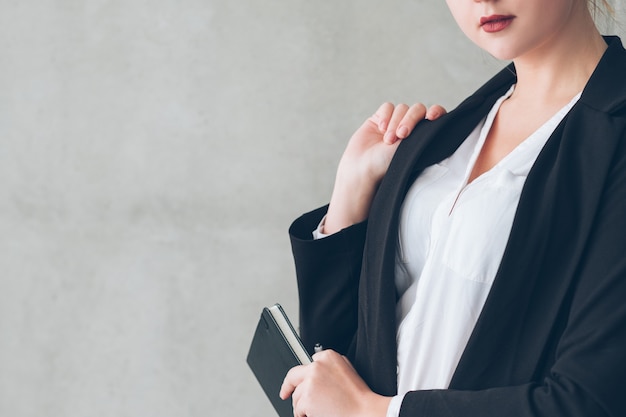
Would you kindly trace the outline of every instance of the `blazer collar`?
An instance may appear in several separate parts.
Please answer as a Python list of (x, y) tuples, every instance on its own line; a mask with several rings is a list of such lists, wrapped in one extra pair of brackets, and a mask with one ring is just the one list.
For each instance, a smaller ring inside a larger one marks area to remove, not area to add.
[(620, 39), (615, 36), (606, 36), (604, 40), (608, 43), (608, 47), (601, 59), (583, 91), (579, 101), (591, 107), (606, 113), (611, 113), (619, 111), (626, 107), (626, 83), (607, 82), (607, 80), (624, 80), (626, 72), (626, 55)]

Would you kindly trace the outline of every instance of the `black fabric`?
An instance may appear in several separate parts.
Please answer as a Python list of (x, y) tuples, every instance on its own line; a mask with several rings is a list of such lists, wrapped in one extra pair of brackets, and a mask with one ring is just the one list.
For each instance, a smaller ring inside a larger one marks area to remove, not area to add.
[[(409, 392), (402, 405), (401, 416), (533, 416), (560, 417), (626, 416), (626, 397), (623, 392), (626, 381), (626, 116), (626, 54), (618, 37), (606, 37), (609, 46), (579, 100), (550, 137), (527, 177), (501, 264), (484, 307), (460, 361), (448, 390)], [(438, 120), (421, 122), (410, 137), (401, 143), (374, 200), (368, 221), (325, 239), (313, 241), (309, 235), (325, 212), (324, 207), (295, 221), (291, 236), (300, 292), (301, 331), (310, 345), (320, 338), (349, 356), (359, 373), (374, 391), (387, 396), (396, 394), (396, 337), (394, 268), (399, 210), (408, 186), (424, 168), (451, 155), (494, 104), (515, 81), (514, 68), (509, 65), (453, 111)], [(294, 233), (302, 224), (315, 224), (305, 233)]]

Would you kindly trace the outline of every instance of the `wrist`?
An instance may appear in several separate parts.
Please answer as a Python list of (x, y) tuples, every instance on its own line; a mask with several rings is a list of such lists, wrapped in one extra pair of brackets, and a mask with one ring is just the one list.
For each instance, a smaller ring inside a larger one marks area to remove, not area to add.
[(376, 181), (371, 181), (362, 176), (353, 176), (343, 175), (338, 172), (325, 221), (323, 231), (326, 234), (332, 234), (352, 225), (362, 222), (368, 217), (370, 206), (378, 185)]
[(360, 414), (360, 416), (373, 417), (387, 417), (389, 405), (393, 397), (388, 397), (384, 396), (371, 392), (368, 395), (371, 397), (363, 403), (366, 407)]

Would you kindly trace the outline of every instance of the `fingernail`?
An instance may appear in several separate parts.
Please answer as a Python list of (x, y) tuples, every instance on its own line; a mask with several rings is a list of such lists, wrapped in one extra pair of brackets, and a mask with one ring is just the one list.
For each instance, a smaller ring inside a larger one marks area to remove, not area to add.
[(409, 129), (405, 126), (401, 126), (398, 130), (397, 135), (399, 138), (405, 138), (407, 137), (409, 133)]
[(439, 117), (439, 112), (435, 111), (433, 111), (426, 114), (425, 119), (430, 120), (431, 120), (435, 119)]

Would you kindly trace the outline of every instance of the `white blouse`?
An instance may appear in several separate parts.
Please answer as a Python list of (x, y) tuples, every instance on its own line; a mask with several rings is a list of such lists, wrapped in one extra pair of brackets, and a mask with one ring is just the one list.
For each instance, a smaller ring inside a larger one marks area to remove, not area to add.
[(492, 168), (468, 184), (468, 180), (500, 105), (513, 93), (514, 86), (497, 101), (489, 113), (451, 157), (423, 171), (409, 190), (401, 209), (395, 277), (399, 299), (396, 310), (398, 327), (397, 331), (398, 395), (392, 399), (386, 416), (397, 417), (405, 393), (414, 390), (447, 388), (485, 302), (502, 257), (525, 180), (537, 156), (556, 127), (579, 98), (579, 94), (569, 103)]

